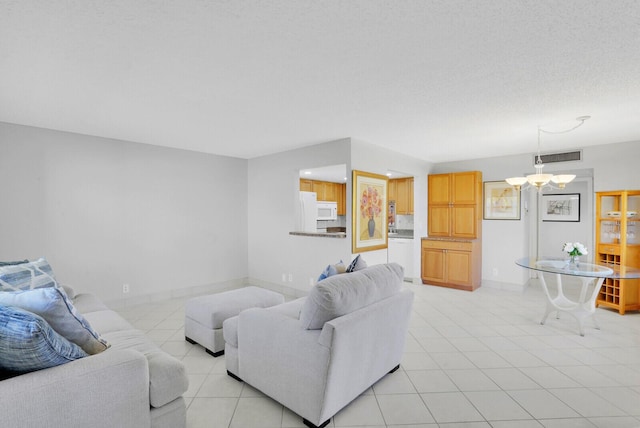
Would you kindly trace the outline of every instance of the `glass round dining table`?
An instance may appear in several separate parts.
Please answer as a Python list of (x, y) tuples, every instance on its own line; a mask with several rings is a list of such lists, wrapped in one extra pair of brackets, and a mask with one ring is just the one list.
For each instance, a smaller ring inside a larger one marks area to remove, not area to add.
[[(594, 321), (596, 328), (600, 328), (595, 317), (596, 302), (600, 289), (605, 278), (624, 279), (640, 278), (640, 269), (604, 263), (580, 262), (574, 265), (568, 260), (555, 257), (543, 257), (535, 258), (527, 257), (516, 260), (516, 264), (524, 268), (541, 272), (539, 278), (547, 300), (546, 310), (541, 321), (543, 326), (549, 314), (556, 311), (558, 317), (561, 312), (566, 312), (575, 317), (578, 322), (580, 335), (584, 337), (584, 321), (590, 316)], [(581, 288), (577, 301), (567, 297), (563, 289), (562, 276), (578, 277), (581, 281)], [(554, 275), (558, 293), (553, 297), (545, 279), (545, 273)], [(593, 284), (593, 289), (589, 295), (587, 290)]]

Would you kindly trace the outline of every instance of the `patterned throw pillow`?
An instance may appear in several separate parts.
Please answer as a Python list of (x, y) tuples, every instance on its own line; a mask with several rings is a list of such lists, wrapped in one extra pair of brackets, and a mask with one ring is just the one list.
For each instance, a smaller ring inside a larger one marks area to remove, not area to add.
[(317, 281), (318, 282), (319, 282), (331, 276), (338, 274), (345, 273), (346, 269), (346, 268), (342, 260), (339, 261), (339, 262), (334, 265), (328, 265), (323, 271), (320, 275)]
[(367, 267), (367, 264), (361, 256), (362, 255), (357, 255), (352, 261), (347, 268), (346, 272), (348, 273), (353, 272), (360, 270), (361, 270)]
[(24, 373), (56, 366), (88, 356), (81, 348), (65, 339), (53, 330), (46, 321), (39, 316), (19, 308), (0, 305), (0, 368), (15, 373)]
[(16, 261), (0, 261), (0, 266), (5, 266), (16, 265), (24, 263), (28, 263), (28, 260), (24, 259), (26, 260)]
[(47, 260), (43, 257), (35, 261), (12, 265), (0, 266), (0, 291), (15, 291), (48, 287), (52, 287), (57, 285), (53, 272)]
[(91, 355), (104, 351), (110, 345), (91, 326), (87, 320), (78, 312), (62, 288), (54, 287), (50, 287), (14, 292), (0, 292), (0, 304), (18, 307), (42, 317), (58, 334), (79, 346), (87, 353)]

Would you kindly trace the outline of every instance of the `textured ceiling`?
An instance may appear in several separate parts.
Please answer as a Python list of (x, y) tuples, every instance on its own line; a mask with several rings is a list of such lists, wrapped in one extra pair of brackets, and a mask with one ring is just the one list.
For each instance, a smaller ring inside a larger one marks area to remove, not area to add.
[(249, 158), (349, 136), (433, 162), (535, 152), (538, 124), (553, 131), (573, 126), (575, 116), (592, 115), (583, 127), (565, 135), (543, 135), (542, 151), (555, 151), (623, 141), (640, 141), (640, 1), (546, 0), (519, 1), (419, 0), (364, 0), (360, 1), (284, 0), (75, 0), (60, 1), (0, 0), (0, 121), (245, 158)]

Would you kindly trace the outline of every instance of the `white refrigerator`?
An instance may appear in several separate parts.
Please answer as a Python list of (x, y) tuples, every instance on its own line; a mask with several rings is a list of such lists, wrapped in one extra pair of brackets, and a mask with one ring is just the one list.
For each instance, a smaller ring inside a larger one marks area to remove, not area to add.
[(317, 232), (317, 196), (315, 192), (310, 192), (300, 191), (297, 218), (296, 231), (307, 232)]

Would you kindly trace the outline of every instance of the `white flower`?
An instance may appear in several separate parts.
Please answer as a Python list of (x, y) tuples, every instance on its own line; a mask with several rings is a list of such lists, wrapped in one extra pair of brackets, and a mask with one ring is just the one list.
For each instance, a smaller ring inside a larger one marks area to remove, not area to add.
[(574, 244), (575, 247), (578, 251), (579, 255), (587, 255), (588, 253), (588, 252), (585, 246), (582, 244), (578, 242)]
[(572, 256), (574, 256), (587, 255), (588, 253), (587, 249), (582, 243), (578, 242), (573, 243), (569, 242), (568, 242), (564, 244), (563, 248), (563, 252), (565, 252)]

